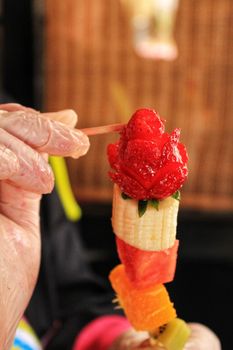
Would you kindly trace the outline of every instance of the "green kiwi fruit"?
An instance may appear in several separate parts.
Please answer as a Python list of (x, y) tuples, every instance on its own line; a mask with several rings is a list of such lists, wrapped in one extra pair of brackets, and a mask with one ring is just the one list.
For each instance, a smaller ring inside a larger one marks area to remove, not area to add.
[(155, 341), (159, 336), (160, 335), (165, 331), (167, 324), (163, 324), (165, 325), (162, 325), (154, 330), (155, 331), (150, 332), (150, 335)]
[(155, 340), (158, 344), (162, 344), (167, 350), (183, 350), (184, 346), (187, 341), (189, 337), (191, 332), (189, 327), (186, 322), (181, 319), (177, 318), (176, 318), (165, 325), (160, 327), (154, 331), (151, 335)]

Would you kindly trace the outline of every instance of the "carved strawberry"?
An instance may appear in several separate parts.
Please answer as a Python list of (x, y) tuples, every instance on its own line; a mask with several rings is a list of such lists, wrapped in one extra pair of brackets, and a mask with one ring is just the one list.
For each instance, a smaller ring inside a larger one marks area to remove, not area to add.
[(112, 180), (120, 187), (121, 191), (131, 198), (138, 199), (163, 199), (175, 193), (183, 184), (188, 174), (187, 167), (187, 153), (185, 147), (179, 142), (180, 130), (176, 128), (170, 135), (164, 132), (164, 123), (154, 110), (146, 109), (141, 109), (136, 111), (126, 126), (122, 129), (119, 141), (108, 146), (108, 159), (113, 170), (109, 174)]

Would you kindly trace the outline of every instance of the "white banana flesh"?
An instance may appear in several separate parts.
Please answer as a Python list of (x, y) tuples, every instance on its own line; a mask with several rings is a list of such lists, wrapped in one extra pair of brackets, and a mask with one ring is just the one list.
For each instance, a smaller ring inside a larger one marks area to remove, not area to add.
[(116, 235), (127, 243), (139, 249), (151, 251), (160, 251), (169, 248), (173, 246), (176, 238), (177, 218), (179, 206), (179, 201), (171, 197), (165, 199), (160, 201), (158, 210), (149, 204), (146, 211), (142, 217), (139, 217), (138, 210), (138, 201), (131, 199), (123, 199), (119, 188), (115, 183), (113, 193), (113, 200), (112, 223), (113, 230)]

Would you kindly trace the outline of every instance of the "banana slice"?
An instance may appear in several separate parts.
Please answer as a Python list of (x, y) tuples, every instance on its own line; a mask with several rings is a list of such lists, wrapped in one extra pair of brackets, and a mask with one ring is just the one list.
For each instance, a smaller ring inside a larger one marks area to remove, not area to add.
[(146, 211), (142, 217), (139, 217), (138, 212), (138, 201), (131, 199), (122, 199), (121, 192), (117, 185), (114, 185), (113, 196), (112, 226), (115, 234), (127, 243), (139, 249), (157, 251), (166, 249), (172, 247), (174, 244), (176, 237), (177, 218), (179, 206), (179, 201), (171, 197), (169, 197), (159, 202), (159, 209), (157, 210), (149, 204)]

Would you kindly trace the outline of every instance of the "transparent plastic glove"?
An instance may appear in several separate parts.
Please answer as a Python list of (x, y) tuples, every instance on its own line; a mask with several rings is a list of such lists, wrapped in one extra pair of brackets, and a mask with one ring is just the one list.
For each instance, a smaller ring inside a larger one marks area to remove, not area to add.
[[(194, 323), (190, 323), (191, 335), (183, 350), (221, 350), (221, 345), (219, 340), (215, 334), (208, 328), (203, 325)], [(141, 350), (139, 349), (148, 350), (165, 350), (165, 348), (161, 346), (154, 346), (150, 345), (150, 341), (148, 339), (148, 332), (137, 332), (131, 329), (118, 338), (109, 350)]]
[(76, 158), (86, 153), (89, 147), (88, 137), (80, 131), (74, 129), (77, 119), (75, 112), (67, 110), (55, 113), (48, 113), (42, 114), (29, 108), (14, 104), (0, 105), (0, 241), (0, 350), (10, 350), (18, 323), (23, 314), (32, 294), (37, 278), (40, 261), (39, 205), (42, 194), (51, 192), (54, 184), (53, 172), (47, 162), (47, 155), (68, 156)]

